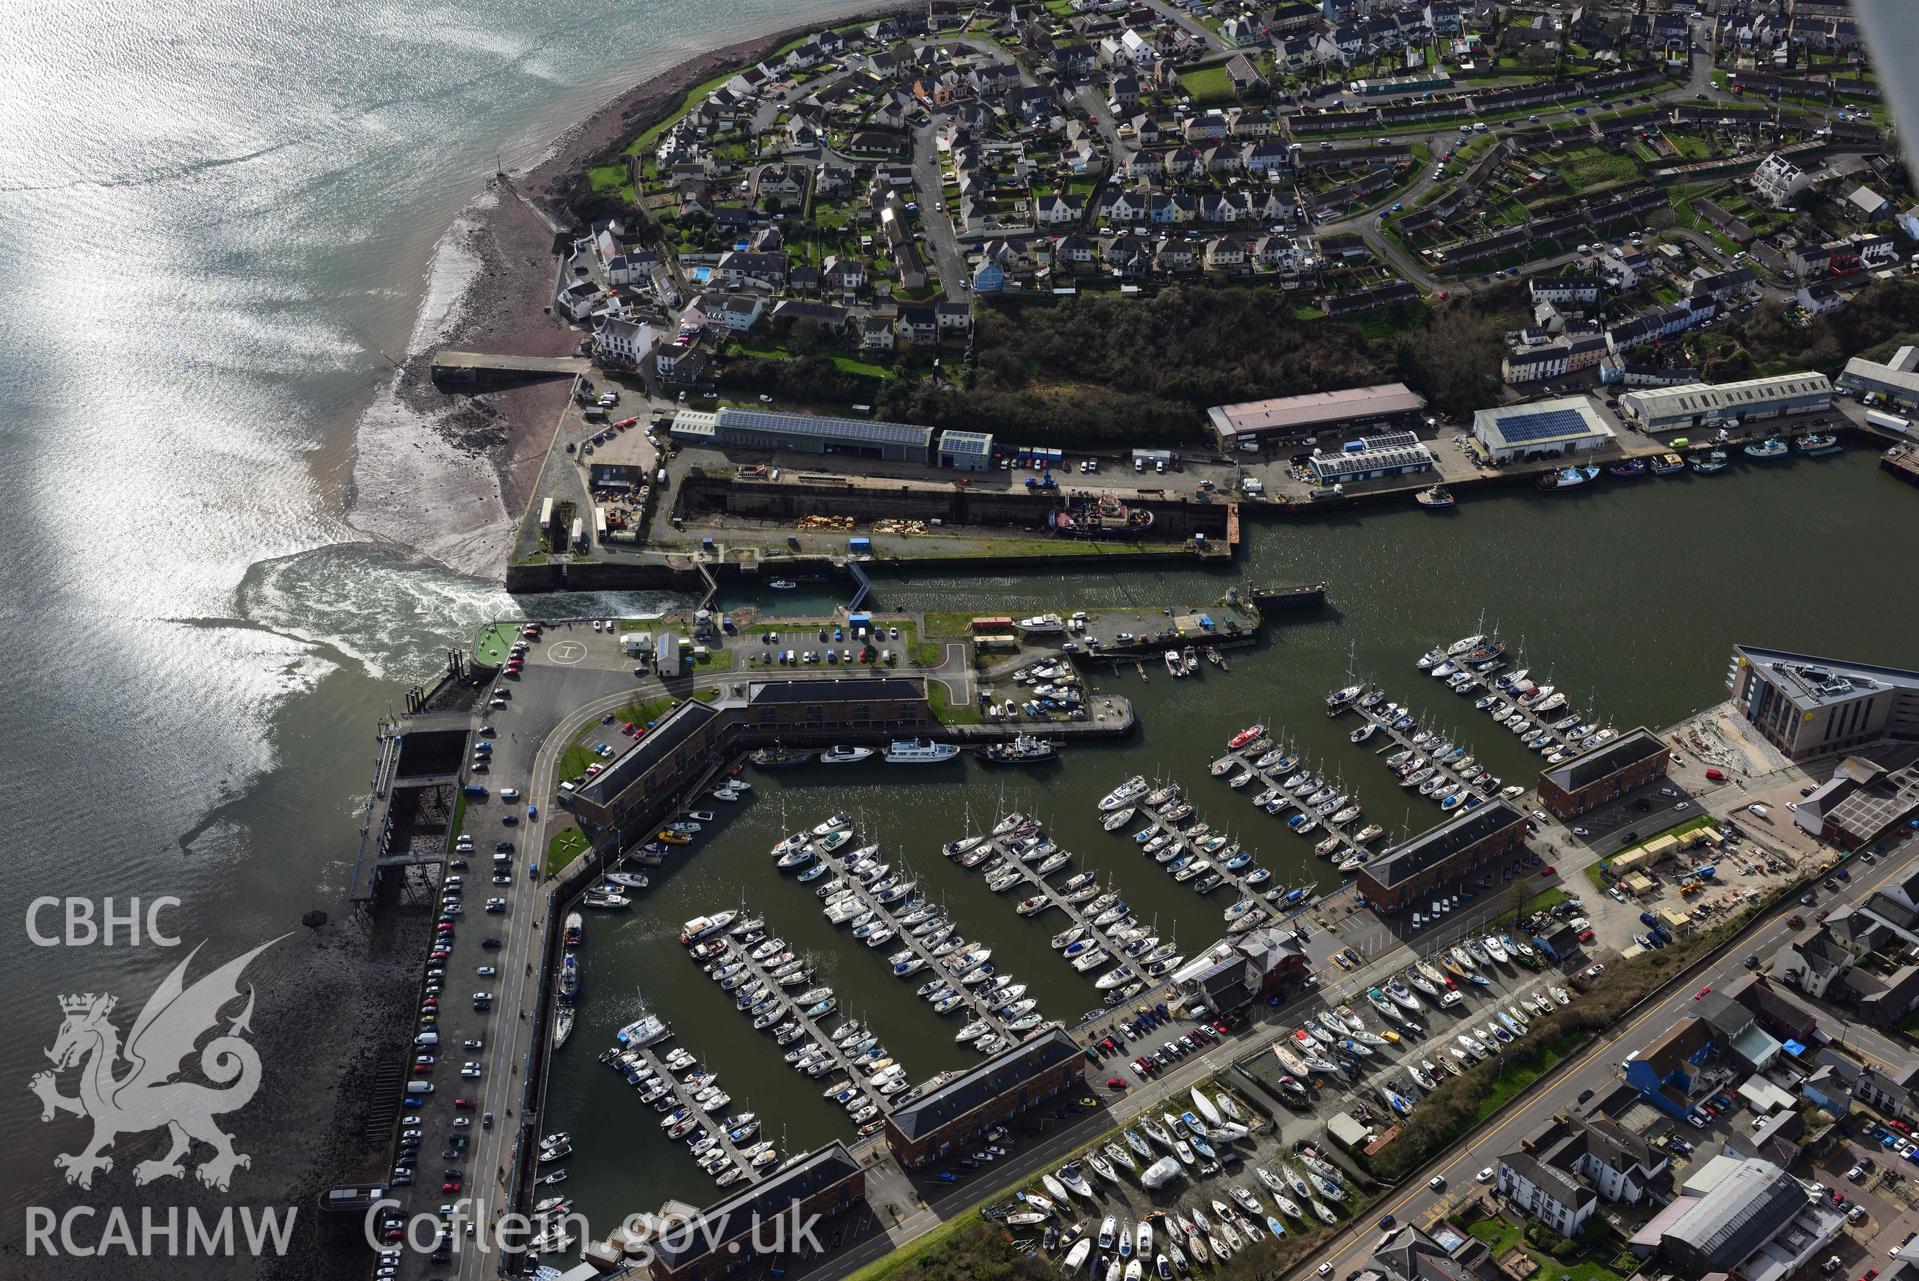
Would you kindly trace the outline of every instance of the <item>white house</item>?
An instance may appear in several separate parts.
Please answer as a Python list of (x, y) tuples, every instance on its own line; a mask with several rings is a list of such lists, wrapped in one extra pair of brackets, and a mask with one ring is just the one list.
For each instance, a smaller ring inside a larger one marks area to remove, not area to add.
[(654, 347), (656, 336), (649, 325), (623, 317), (611, 317), (601, 325), (596, 337), (597, 350), (601, 362), (637, 366)]
[(579, 280), (566, 285), (556, 296), (556, 309), (576, 324), (586, 319), (603, 296), (598, 285), (590, 280)]
[(1539, 1161), (1524, 1151), (1515, 1151), (1501, 1156), (1497, 1168), (1497, 1184), (1502, 1194), (1563, 1236), (1572, 1236), (1578, 1233), (1592, 1217), (1598, 1205), (1598, 1196), (1560, 1169)]
[(1757, 194), (1775, 208), (1786, 206), (1798, 192), (1810, 185), (1811, 177), (1803, 169), (1776, 153), (1771, 153), (1753, 171), (1752, 180)]

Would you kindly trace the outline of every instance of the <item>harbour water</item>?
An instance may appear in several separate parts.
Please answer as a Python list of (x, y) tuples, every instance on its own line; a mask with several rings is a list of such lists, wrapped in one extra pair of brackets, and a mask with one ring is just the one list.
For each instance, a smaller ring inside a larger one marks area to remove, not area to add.
[[(970, 763), (924, 768), (863, 765), (749, 772), (755, 791), (668, 863), (632, 913), (589, 916), (583, 1013), (551, 1079), (548, 1127), (576, 1135), (570, 1193), (594, 1221), (713, 1192), (680, 1145), (661, 1138), (650, 1108), (593, 1057), (642, 1005), (666, 1018), (686, 1045), (722, 1070), (733, 1108), (779, 1118), (768, 1133), (788, 1151), (853, 1134), (847, 1122), (686, 956), (674, 937), (682, 920), (744, 902), (798, 952), (811, 954), (848, 1011), (867, 1019), (915, 1079), (978, 1059), (951, 1039), (964, 1018), (936, 1016), (884, 962), (824, 919), (812, 888), (777, 870), (767, 851), (782, 833), (846, 809), (894, 865), (904, 860), (968, 938), (993, 945), (995, 967), (1014, 971), (1047, 1016), (1075, 1022), (1101, 995), (1047, 946), (1062, 916), (1017, 917), (1018, 889), (1001, 896), (938, 852), (942, 841), (988, 829), (1001, 810), (1039, 816), (1074, 861), (1113, 883), (1141, 917), (1190, 953), (1220, 937), (1229, 891), (1202, 898), (1098, 822), (1096, 799), (1132, 773), (1181, 783), (1202, 817), (1233, 832), (1281, 884), (1335, 886), (1341, 878), (1311, 851), (1323, 833), (1300, 838), (1207, 772), (1229, 734), (1254, 719), (1286, 732), (1396, 836), (1438, 821), (1438, 804), (1400, 789), (1371, 744), (1348, 742), (1358, 717), (1326, 718), (1321, 697), (1355, 670), (1463, 741), (1508, 782), (1529, 782), (1542, 761), (1414, 663), (1430, 645), (1495, 625), (1536, 679), (1567, 691), (1572, 705), (1620, 728), (1665, 725), (1722, 697), (1725, 663), (1737, 640), (1907, 664), (1919, 605), (1887, 583), (1874, 590), (1871, 552), (1919, 530), (1919, 508), (1862, 453), (1672, 483), (1647, 481), (1547, 499), (1526, 493), (1474, 501), (1451, 516), (1382, 508), (1310, 525), (1252, 525), (1246, 566), (1230, 578), (1189, 571), (1025, 580), (985, 576), (880, 582), (881, 608), (951, 609), (957, 600), (989, 601), (994, 612), (1214, 601), (1235, 581), (1331, 583), (1330, 609), (1279, 617), (1261, 649), (1233, 651), (1230, 669), (1174, 682), (1154, 663), (1144, 683), (1128, 668), (1094, 682), (1136, 700), (1142, 731), (1127, 743), (1071, 749), (1058, 764), (1036, 772), (992, 770)], [(835, 602), (770, 592), (761, 607), (810, 614)]]
[[(410, 542), (374, 537), (354, 501), (362, 424), (395, 454), (438, 460), (448, 486), (467, 487), (481, 469), (387, 397), (395, 359), (434, 339), (482, 268), (466, 250), (461, 213), (497, 165), (519, 169), (611, 95), (702, 50), (853, 5), (767, 0), (589, 0), (561, 7), (485, 1), (429, 10), (358, 0), (295, 12), (237, 5), (152, 6), (56, 0), (0, 31), (9, 107), (0, 127), (0, 346), (0, 533), (9, 549), (0, 576), (9, 676), (0, 698), (10, 810), (0, 896), (10, 980), (0, 987), (0, 1020), (16, 1032), (0, 1052), (0, 1129), (9, 1139), (0, 1244), (17, 1241), (25, 1205), (178, 1203), (199, 1190), (168, 1180), (136, 1189), (128, 1158), (89, 1194), (67, 1186), (51, 1159), (84, 1143), (84, 1120), (45, 1124), (25, 1085), (59, 1028), (61, 995), (113, 992), (123, 1028), (188, 947), (205, 942), (194, 972), (292, 930), (248, 970), (259, 993), (256, 1027), (275, 1116), (237, 1115), (239, 1147), (254, 1159), (233, 1194), (281, 1204), (339, 1176), (319, 1135), (333, 1123), (342, 1048), (356, 1045), (363, 928), (342, 911), (375, 722), (484, 618), (513, 611), (486, 545), (413, 520)], [(180, 898), (161, 923), (186, 946), (34, 947), (25, 938), (27, 904), (38, 896)], [(422, 470), (412, 486), (367, 502), (469, 518)], [(542, 602), (541, 611), (640, 611), (659, 597)], [(335, 918), (327, 931), (302, 930), (300, 916), (316, 906)]]
[[(314, 1138), (355, 1103), (335, 1096), (342, 1048), (356, 1044), (361, 925), (340, 910), (377, 719), (489, 616), (634, 613), (666, 603), (656, 596), (510, 601), (481, 546), (422, 526), (412, 544), (370, 538), (354, 517), (356, 430), (431, 449), (431, 431), (384, 400), (394, 361), (434, 337), (478, 267), (463, 251), (459, 216), (496, 164), (517, 169), (610, 93), (708, 46), (853, 7), (769, 0), (585, 0), (561, 10), (487, 0), (429, 13), (364, 0), (297, 11), (147, 7), (61, 0), (0, 32), (11, 107), (0, 127), (0, 343), (0, 529), (11, 552), (0, 571), (9, 678), (0, 694), (12, 831), (0, 884), (12, 970), (1, 990), (0, 1129), (9, 1139), (0, 1244), (16, 1240), (24, 1205), (186, 1200), (195, 1187), (132, 1185), (129, 1160), (92, 1194), (67, 1187), (50, 1159), (82, 1143), (84, 1121), (44, 1125), (25, 1084), (58, 1029), (60, 995), (114, 992), (125, 1023), (181, 954), (157, 947), (34, 948), (21, 938), (27, 903), (39, 895), (180, 897), (163, 924), (211, 964), (291, 930), (254, 968), (267, 1097), (232, 1123), (253, 1164), (235, 1194), (278, 1202), (339, 1174)], [(1303, 526), (1250, 524), (1247, 557), (1230, 578), (1187, 571), (883, 582), (882, 601), (912, 608), (1020, 608), (1210, 600), (1235, 581), (1331, 580), (1336, 608), (1280, 627), (1266, 650), (1198, 683), (1118, 681), (1146, 716), (1138, 741), (1077, 754), (1051, 775), (1009, 784), (1009, 801), (1056, 817), (1081, 866), (1107, 865), (1197, 946), (1217, 912), (1144, 871), (1133, 851), (1085, 824), (1089, 798), (1134, 769), (1189, 778), (1209, 815), (1232, 813), (1234, 798), (1203, 774), (1223, 732), (1253, 714), (1291, 725), (1381, 808), (1408, 803), (1317, 717), (1316, 700), (1348, 660), (1411, 695), (1419, 649), (1486, 617), (1621, 724), (1667, 720), (1716, 696), (1727, 644), (1739, 637), (1909, 664), (1916, 606), (1881, 549), (1908, 545), (1919, 517), (1911, 492), (1855, 455), (1571, 494), (1468, 499), (1454, 516), (1362, 510)], [(769, 875), (780, 784), (771, 784), (736, 829), (689, 859), (623, 927), (593, 922), (585, 1007), (561, 1084), (578, 1080), (572, 1130), (605, 1129), (571, 1186), (597, 1216), (706, 1190), (682, 1155), (655, 1147), (657, 1128), (590, 1057), (642, 992), (710, 1052), (737, 1049), (735, 1107), (790, 1111), (794, 1146), (847, 1130), (763, 1048), (671, 942), (669, 924), (737, 893), (735, 865), (758, 907), (826, 947), (810, 894)], [(969, 933), (1006, 935), (1009, 962), (1058, 1016), (1091, 1006), (1092, 988), (1044, 949), (1044, 930), (929, 853), (986, 794), (960, 795), (958, 770), (902, 788), (853, 779), (788, 800), (793, 818), (853, 802), (945, 886)], [(916, 1074), (962, 1060), (944, 1023), (905, 1005), (875, 957), (835, 952), (825, 979), (871, 1010)], [(1274, 830), (1261, 852), (1323, 873), (1294, 838)], [(333, 913), (327, 932), (298, 926), (314, 907)], [(450, 480), (469, 481), (470, 460), (449, 458)], [(444, 497), (424, 482), (397, 501)]]

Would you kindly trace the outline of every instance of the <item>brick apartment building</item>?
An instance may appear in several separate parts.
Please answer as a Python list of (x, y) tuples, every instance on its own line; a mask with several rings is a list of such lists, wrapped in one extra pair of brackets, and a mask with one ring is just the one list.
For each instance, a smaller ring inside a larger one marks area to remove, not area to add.
[(900, 1108), (887, 1118), (885, 1132), (888, 1144), (903, 1168), (910, 1170), (936, 1162), (956, 1148), (973, 1146), (988, 1128), (1081, 1084), (1086, 1060), (1080, 1046), (1056, 1024), (1024, 1042), (1002, 1052), (936, 1090)]
[(1494, 801), (1457, 813), (1430, 830), (1394, 847), (1360, 869), (1357, 884), (1368, 905), (1387, 914), (1407, 908), (1418, 909), (1426, 897), (1438, 897), (1439, 887), (1448, 886), (1522, 847), (1525, 834), (1524, 816), (1506, 801)]
[(935, 726), (923, 678), (899, 676), (757, 681), (747, 684), (743, 702), (726, 701), (716, 706), (690, 699), (676, 705), (609, 767), (569, 792), (567, 802), (584, 825), (597, 831), (624, 830), (657, 821), (662, 804), (723, 752), (778, 740), (794, 746), (825, 739), (840, 731), (885, 731), (905, 736), (925, 732)]
[(1538, 791), (1545, 808), (1565, 821), (1667, 775), (1671, 752), (1667, 744), (1645, 728), (1638, 728), (1541, 773)]
[(783, 1167), (759, 1184), (737, 1187), (728, 1197), (678, 1225), (670, 1227), (652, 1242), (653, 1256), (647, 1267), (652, 1281), (707, 1281), (761, 1260), (755, 1242), (771, 1243), (783, 1226), (786, 1240), (791, 1238), (793, 1225), (816, 1215), (826, 1219), (847, 1210), (864, 1198), (864, 1171), (842, 1142), (835, 1141), (792, 1165)]

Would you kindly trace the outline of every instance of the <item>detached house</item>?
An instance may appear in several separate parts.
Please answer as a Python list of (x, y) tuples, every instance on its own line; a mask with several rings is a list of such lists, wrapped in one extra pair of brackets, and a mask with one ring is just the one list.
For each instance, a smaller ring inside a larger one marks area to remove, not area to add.
[(1082, 198), (1076, 195), (1053, 194), (1035, 198), (1035, 217), (1041, 225), (1054, 225), (1079, 222), (1083, 211)]
[(723, 254), (714, 268), (714, 275), (722, 283), (730, 287), (750, 283), (770, 290), (779, 288), (785, 282), (787, 266), (786, 254), (735, 250)]
[(966, 302), (941, 298), (934, 304), (940, 336), (962, 336), (971, 332), (971, 306)]
[(1240, 273), (1249, 269), (1248, 258), (1245, 246), (1238, 238), (1227, 236), (1220, 236), (1207, 241), (1205, 250), (1204, 264), (1207, 270)]
[(1073, 270), (1090, 270), (1095, 265), (1098, 255), (1097, 247), (1092, 240), (1082, 235), (1072, 234), (1061, 238), (1053, 248), (1053, 260), (1056, 270), (1063, 266)]
[(914, 345), (928, 345), (938, 342), (939, 328), (936, 310), (931, 303), (903, 303), (898, 306), (895, 321), (895, 330), (899, 337)]

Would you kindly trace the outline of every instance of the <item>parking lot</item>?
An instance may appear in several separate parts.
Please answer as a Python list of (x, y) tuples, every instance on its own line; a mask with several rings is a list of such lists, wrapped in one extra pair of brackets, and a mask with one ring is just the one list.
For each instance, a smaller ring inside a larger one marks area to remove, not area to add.
[[(609, 697), (625, 698), (634, 685), (611, 628), (597, 636), (581, 621), (521, 629), (510, 641), (508, 662), (476, 713), (454, 841), (435, 892), (434, 944), (426, 959), (389, 1182), (408, 1214), (438, 1215), (444, 1222), (465, 1197), (488, 1219), (503, 1212), (506, 1182), (522, 1117), (526, 1062), (531, 1043), (532, 962), (540, 943), (545, 898), (535, 888), (542, 880), (548, 801), (535, 792), (538, 778), (550, 778), (561, 744), (547, 740), (558, 721)], [(448, 1225), (425, 1255), (413, 1249), (382, 1254), (373, 1265), (376, 1279), (446, 1275), (449, 1262), (468, 1275), (477, 1275), (479, 1253), (458, 1251)], [(397, 1243), (401, 1225), (396, 1215), (383, 1234)]]

